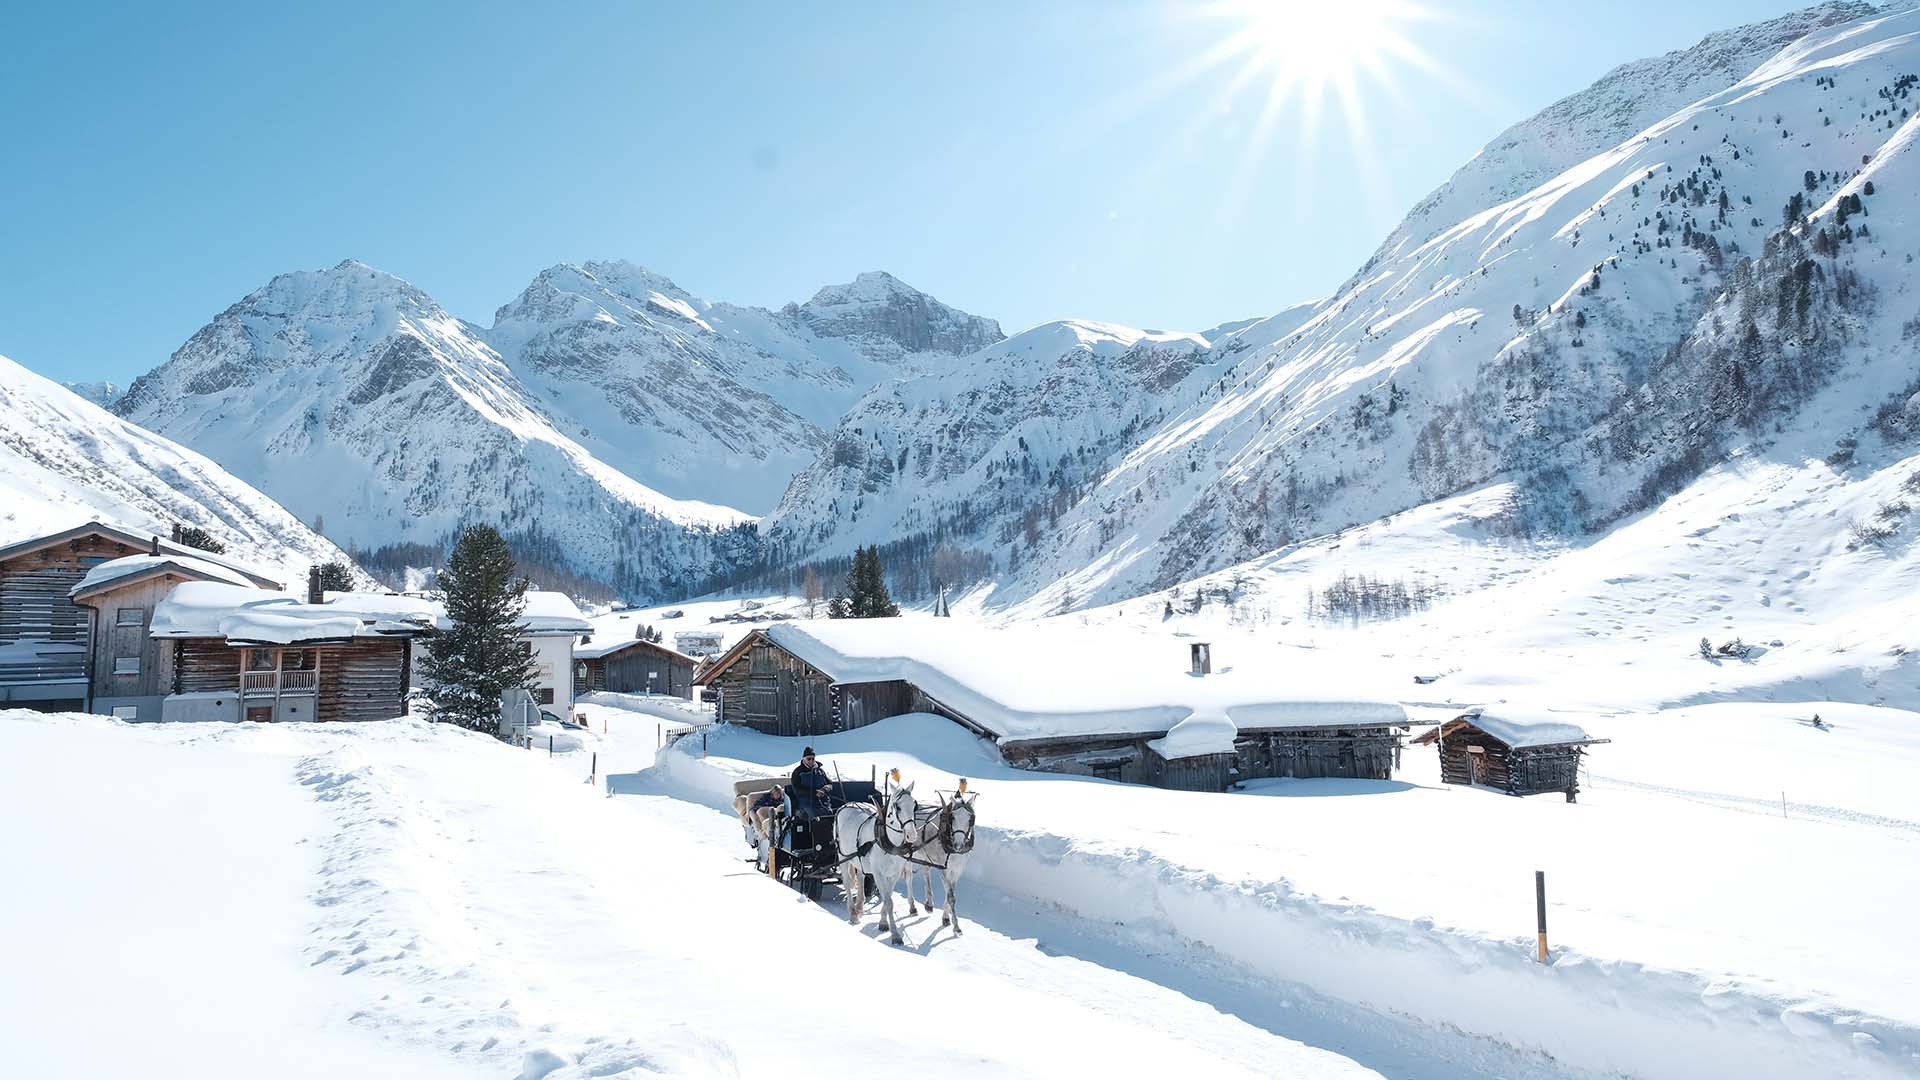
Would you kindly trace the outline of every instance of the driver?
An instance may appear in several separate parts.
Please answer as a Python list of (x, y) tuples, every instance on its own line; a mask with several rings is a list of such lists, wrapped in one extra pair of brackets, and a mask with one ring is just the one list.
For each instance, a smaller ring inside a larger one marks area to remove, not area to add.
[(817, 816), (825, 812), (826, 806), (820, 797), (831, 785), (831, 781), (816, 759), (813, 747), (804, 748), (801, 761), (791, 776), (792, 796), (795, 812), (811, 816)]

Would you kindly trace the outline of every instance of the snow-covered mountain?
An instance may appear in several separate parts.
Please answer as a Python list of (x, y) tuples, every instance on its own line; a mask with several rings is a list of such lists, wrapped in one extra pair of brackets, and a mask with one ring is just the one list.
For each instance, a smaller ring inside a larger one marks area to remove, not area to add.
[[(484, 330), (452, 317), (418, 287), (350, 259), (328, 270), (282, 274), (199, 330), (167, 363), (137, 380), (115, 407), (122, 415), (213, 456), (340, 541), (371, 551), (410, 543), (441, 547), (459, 525), (483, 520), (504, 528), (525, 561), (573, 570), (634, 597), (675, 593), (731, 567), (751, 548), (750, 516), (720, 500), (769, 503), (823, 439), (821, 430), (877, 380), (927, 370), (962, 350), (999, 339), (998, 325), (950, 309), (883, 274), (870, 274), (777, 313), (700, 301), (660, 276), (623, 262), (551, 267)], [(651, 484), (656, 479), (703, 498), (674, 498)]]
[[(1106, 468), (1185, 405), (1216, 386), (1221, 369), (1208, 346), (1221, 333), (1162, 332), (1073, 320), (1042, 324), (974, 354), (962, 365), (941, 373), (878, 384), (841, 420), (821, 456), (794, 479), (779, 507), (761, 524), (770, 564), (805, 555), (831, 557), (868, 543), (900, 545), (904, 549), (1002, 547), (1017, 569), (1020, 549), (1052, 529), (1059, 516), (1098, 482)], [(902, 581), (902, 559), (894, 560), (895, 583), (914, 596), (923, 582)]]
[(1877, 7), (1863, 0), (1833, 0), (1773, 19), (1710, 34), (1692, 47), (1620, 65), (1591, 85), (1504, 131), (1411, 210), (1357, 275), (1363, 278), (1373, 266), (1430, 239), (1440, 231), (1486, 209), (1521, 196), (1561, 172), (1630, 137), (1668, 115), (1738, 81), (1783, 48), (1814, 30), (1869, 16)]
[(1915, 13), (1881, 16), (1858, 4), (1832, 4), (1710, 37), (1694, 48), (1625, 67), (1509, 131), (1414, 211), (1362, 271), (1335, 295), (1264, 320), (1189, 339), (1179, 378), (1150, 390), (1105, 367), (1130, 341), (1062, 353), (1044, 373), (1114, 395), (1015, 391), (1041, 381), (1007, 350), (1027, 334), (967, 361), (971, 379), (926, 378), (877, 388), (845, 419), (832, 444), (764, 524), (772, 561), (841, 555), (855, 543), (921, 537), (993, 560), (1000, 583), (989, 604), (1041, 612), (1135, 596), (1505, 476), (1518, 496), (1497, 527), (1509, 531), (1590, 531), (1656, 503), (1719, 458), (1760, 444), (1841, 378), (1872, 404), (1914, 380), (1910, 344), (1911, 241), (1894, 233), (1909, 219), (1915, 190), (1901, 183), (1919, 60)]
[(460, 524), (483, 521), (503, 527), (527, 562), (569, 567), (637, 594), (677, 588), (687, 576), (712, 572), (743, 514), (721, 506), (667, 498), (598, 459), (568, 436), (493, 350), (425, 294), (403, 280), (350, 260), (328, 270), (280, 275), (202, 328), (163, 365), (138, 379), (115, 407), (124, 416), (214, 456), (340, 541), (369, 550), (406, 542), (440, 546)]
[(125, 387), (109, 380), (62, 383), (62, 385), (80, 397), (104, 408), (109, 407), (124, 393)]
[[(1764, 450), (1774, 427), (1841, 398), (1834, 437), (1849, 437), (1883, 400), (1902, 407), (1914, 384), (1914, 180), (1915, 72), (1920, 72), (1920, 13), (1910, 12), (1818, 28), (1735, 80), (1524, 192), (1377, 259), (1357, 280), (1301, 318), (1296, 313), (1234, 333), (1215, 347), (1224, 388), (1185, 407), (1125, 456), (1028, 551), (1002, 600), (1055, 597), (1114, 599), (1171, 584), (1309, 538), (1374, 520), (1502, 476), (1517, 480), (1518, 501), (1503, 516), (1506, 530), (1594, 530), (1656, 503), (1724, 455)], [(1627, 111), (1648, 92), (1611, 75), (1604, 89)]]
[(997, 323), (957, 311), (883, 273), (864, 273), (850, 284), (822, 288), (812, 300), (775, 311), (700, 300), (661, 276), (627, 262), (590, 262), (582, 266), (564, 264), (544, 270), (517, 299), (499, 309), (493, 328), (482, 334), (567, 431), (599, 459), (659, 490), (762, 512), (772, 507), (789, 480), (824, 445), (824, 434), (865, 390), (883, 380), (942, 370), (956, 358), (1001, 340)]
[(336, 546), (314, 533), (275, 502), (204, 457), (130, 423), (0, 355), (0, 546), (94, 520), (164, 537), (175, 523), (199, 526), (223, 541), (232, 557), (292, 583), (302, 581), (309, 565), (345, 558)]

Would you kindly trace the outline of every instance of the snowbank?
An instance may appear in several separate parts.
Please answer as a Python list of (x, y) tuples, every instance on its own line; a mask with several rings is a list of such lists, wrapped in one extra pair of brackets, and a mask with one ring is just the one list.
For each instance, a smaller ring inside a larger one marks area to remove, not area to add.
[[(903, 717), (812, 741), (829, 768), (853, 777), (899, 765), (910, 781), (948, 787), (963, 775), (980, 795), (980, 840), (967, 876), (978, 886), (1071, 912), (1090, 926), (1121, 927), (1167, 951), (1202, 949), (1268, 979), (1299, 983), (1344, 1001), (1530, 1048), (1579, 1069), (1652, 1077), (1907, 1076), (1920, 1062), (1914, 943), (1893, 944), (1882, 929), (1901, 922), (1916, 884), (1911, 835), (1898, 830), (1773, 819), (1702, 802), (1598, 787), (1573, 805), (1396, 781), (1273, 781), (1249, 786), (1259, 794), (1198, 794), (1023, 772), (998, 764), (986, 743), (932, 717)], [(723, 726), (709, 733), (706, 758), (683, 742), (666, 750), (656, 771), (671, 789), (711, 806), (724, 806), (734, 779), (790, 769), (801, 743)], [(1546, 966), (1532, 960), (1532, 867), (1548, 869), (1554, 954)], [(1497, 848), (1469, 851), (1454, 840), (1499, 831)], [(1409, 758), (1410, 775), (1433, 771), (1431, 754)], [(1714, 873), (1698, 874), (1700, 851), (1718, 852)], [(1854, 918), (1809, 920), (1807, 912), (1842, 909)]]
[(770, 639), (840, 682), (907, 680), (1007, 741), (1093, 734), (1162, 734), (1196, 712), (1209, 714), (1209, 745), (1218, 745), (1225, 726), (1323, 726), (1408, 723), (1400, 705), (1362, 696), (1301, 671), (1253, 664), (1196, 677), (1189, 671), (1189, 642), (1173, 635), (1118, 627), (1054, 624), (989, 627), (962, 619), (902, 619), (783, 622), (765, 628)]
[(1148, 746), (1162, 757), (1168, 760), (1204, 755), (1233, 753), (1237, 727), (1226, 715), (1214, 712), (1195, 712), (1175, 723), (1166, 736), (1149, 741)]

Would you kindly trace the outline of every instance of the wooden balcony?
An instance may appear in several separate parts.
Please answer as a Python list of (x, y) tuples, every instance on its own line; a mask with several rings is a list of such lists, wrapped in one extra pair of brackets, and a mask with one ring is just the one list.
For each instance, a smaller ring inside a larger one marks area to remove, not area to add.
[(317, 689), (317, 671), (309, 670), (288, 671), (242, 671), (240, 691), (243, 698), (273, 697), (292, 695), (314, 695)]

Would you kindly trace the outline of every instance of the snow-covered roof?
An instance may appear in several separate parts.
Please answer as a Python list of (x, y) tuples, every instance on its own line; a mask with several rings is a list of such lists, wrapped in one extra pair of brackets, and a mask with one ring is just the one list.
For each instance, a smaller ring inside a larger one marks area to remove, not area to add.
[(592, 626), (582, 615), (570, 597), (563, 593), (539, 590), (531, 590), (526, 593), (526, 603), (521, 622), (528, 634), (544, 634), (555, 633), (582, 634), (591, 632)]
[(62, 543), (86, 535), (98, 535), (131, 548), (146, 549), (157, 548), (161, 555), (184, 556), (223, 567), (263, 587), (279, 587), (279, 582), (264, 576), (244, 563), (227, 556), (180, 544), (154, 536), (143, 536), (94, 520), (57, 532), (30, 538), (0, 547), (0, 561), (17, 555)]
[(173, 572), (185, 577), (231, 584), (257, 591), (247, 577), (232, 569), (201, 558), (170, 554), (139, 554), (106, 561), (90, 568), (84, 577), (69, 591), (69, 596), (76, 597), (130, 578), (162, 572)]
[(1334, 686), (1306, 671), (1255, 663), (1201, 677), (1190, 674), (1186, 639), (1118, 627), (1041, 624), (989, 627), (963, 619), (805, 620), (774, 624), (763, 631), (773, 642), (840, 682), (905, 680), (1007, 742), (1104, 734), (1165, 734), (1163, 757), (1227, 751), (1239, 729), (1403, 725), (1408, 718), (1398, 704)]
[[(1467, 710), (1457, 718), (1514, 747), (1532, 747), (1587, 742), (1591, 737), (1583, 728), (1560, 717), (1540, 711), (1503, 705), (1496, 707), (1476, 707)], [(1431, 741), (1431, 737), (1422, 737), (1426, 741)]]
[(597, 645), (579, 646), (574, 649), (575, 659), (596, 659), (637, 646), (667, 654), (669, 658), (685, 660), (688, 664), (695, 664), (699, 662), (698, 658), (681, 653), (662, 644), (634, 639), (621, 639)]
[(294, 595), (211, 581), (193, 581), (175, 586), (155, 609), (149, 633), (155, 637), (218, 637), (233, 641), (254, 641), (278, 644), (347, 638), (416, 634), (428, 625), (420, 618), (391, 611), (365, 610), (347, 601), (309, 604)]

